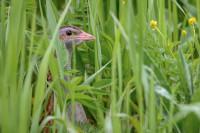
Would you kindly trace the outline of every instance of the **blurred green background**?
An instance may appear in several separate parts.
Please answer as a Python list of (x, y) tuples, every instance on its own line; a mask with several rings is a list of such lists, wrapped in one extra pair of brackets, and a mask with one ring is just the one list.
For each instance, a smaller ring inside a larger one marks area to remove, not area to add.
[[(125, 132), (154, 133), (158, 132), (183, 133), (195, 133), (200, 131), (200, 81), (200, 64), (199, 60), (200, 48), (199, 44), (200, 34), (200, 0), (36, 0), (1, 0), (0, 5), (0, 132), (5, 133), (12, 133), (16, 132), (23, 133), (30, 132), (32, 133), (45, 132), (44, 128), (48, 128), (50, 132), (112, 132), (116, 133)], [(64, 47), (64, 44), (59, 41), (58, 34), (59, 26), (71, 25), (76, 26), (96, 37), (95, 41), (86, 42), (74, 49), (72, 60), (72, 70), (64, 70), (63, 64), (66, 64), (68, 55)], [(67, 112), (67, 105), (70, 103), (74, 104), (75, 101), (81, 103), (84, 107), (88, 120), (88, 124), (83, 124), (72, 121), (68, 123)], [(47, 102), (50, 96), (51, 92), (54, 92), (54, 112), (50, 115), (45, 115), (44, 121), (40, 122), (42, 115), (45, 114)], [(72, 72), (73, 78), (67, 83), (63, 81), (63, 75), (70, 75)], [(47, 82), (47, 72), (49, 68), (53, 78), (53, 82)], [(66, 95), (64, 90), (60, 84), (61, 81), (70, 91), (70, 95)], [(55, 59), (53, 55), (54, 48), (60, 54), (60, 58)], [(194, 23), (189, 23), (189, 20), (195, 16), (196, 20)], [(54, 120), (52, 125), (45, 124), (50, 120)], [(184, 29), (185, 34), (182, 34)]]

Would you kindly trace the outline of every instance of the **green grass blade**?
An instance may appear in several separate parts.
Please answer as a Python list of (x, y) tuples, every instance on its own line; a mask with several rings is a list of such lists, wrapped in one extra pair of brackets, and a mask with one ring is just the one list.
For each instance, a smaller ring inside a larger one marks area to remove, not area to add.
[(85, 80), (87, 81), (83, 81), (85, 82), (81, 85), (88, 85), (94, 80), (97, 75), (101, 73), (104, 68), (109, 64), (110, 64), (111, 61), (110, 61), (100, 69), (95, 73), (87, 79)]
[(190, 101), (193, 94), (192, 84), (191, 77), (188, 67), (186, 60), (184, 56), (181, 48), (179, 48), (178, 51), (178, 55), (179, 59), (178, 64), (180, 71), (181, 81), (183, 89), (184, 88), (186, 100), (188, 102)]
[(38, 80), (35, 93), (35, 99), (33, 111), (33, 116), (35, 116), (36, 112), (37, 111), (39, 107), (42, 102), (42, 98), (44, 93), (46, 77), (47, 73), (48, 64), (50, 55), (52, 52), (53, 47), (57, 37), (59, 27), (60, 27), (69, 8), (69, 6), (71, 2), (71, 0), (70, 0), (66, 6), (59, 20), (57, 25), (56, 26), (54, 33), (52, 37), (52, 39), (48, 48), (41, 63), (40, 69), (39, 71)]

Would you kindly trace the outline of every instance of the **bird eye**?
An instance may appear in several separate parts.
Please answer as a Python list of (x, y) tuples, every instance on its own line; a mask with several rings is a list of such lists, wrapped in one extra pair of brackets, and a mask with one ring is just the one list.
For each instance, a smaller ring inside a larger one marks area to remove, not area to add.
[(66, 35), (69, 36), (73, 35), (72, 34), (72, 32), (73, 31), (70, 30), (66, 31)]

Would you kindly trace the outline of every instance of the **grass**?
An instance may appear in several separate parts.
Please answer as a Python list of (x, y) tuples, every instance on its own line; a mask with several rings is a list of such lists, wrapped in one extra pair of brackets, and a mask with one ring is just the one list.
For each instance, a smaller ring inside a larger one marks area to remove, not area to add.
[[(40, 0), (36, 2), (35, 0), (1, 0), (0, 7), (0, 132), (4, 133), (15, 132), (23, 133), (30, 132), (32, 133), (44, 131), (44, 128), (49, 120), (54, 120), (53, 126), (48, 127), (53, 132), (137, 132), (141, 133), (146, 132), (199, 132), (200, 116), (199, 99), (200, 91), (200, 69), (199, 57), (200, 49), (199, 42), (200, 32), (199, 28), (200, 24), (199, 0), (187, 0), (183, 1), (177, 0), (96, 0)], [(67, 71), (62, 68), (68, 63), (68, 54), (63, 44), (59, 41), (58, 34), (58, 28), (65, 25), (74, 25), (95, 36), (96, 40), (84, 43), (74, 49), (72, 63), (72, 70)], [(70, 101), (73, 105), (76, 100), (83, 105), (86, 112), (89, 123), (85, 125), (73, 121), (68, 123), (67, 112), (67, 106)], [(40, 119), (50, 93), (53, 91), (55, 95), (54, 104), (54, 112), (40, 123)], [(49, 67), (54, 80), (53, 82), (47, 82), (47, 71)], [(69, 75), (72, 72), (73, 77), (67, 84), (63, 79), (63, 75)], [(189, 25), (188, 20), (193, 17), (197, 17), (197, 22)], [(65, 92), (60, 83), (69, 89), (70, 95), (66, 96)], [(151, 20), (157, 21), (158, 23), (155, 29), (150, 25)], [(54, 59), (53, 53), (54, 48), (58, 52), (57, 59)], [(186, 31), (186, 35), (181, 34), (182, 29)]]

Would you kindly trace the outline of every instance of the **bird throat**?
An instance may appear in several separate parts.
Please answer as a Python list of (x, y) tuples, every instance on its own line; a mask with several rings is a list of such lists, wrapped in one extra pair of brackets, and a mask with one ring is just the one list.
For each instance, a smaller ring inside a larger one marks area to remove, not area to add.
[[(68, 52), (68, 63), (65, 67), (65, 70), (70, 70), (71, 68), (71, 61), (73, 49), (72, 45), (66, 45), (66, 48)], [(70, 77), (71, 76), (64, 76), (65, 81), (68, 82)]]

